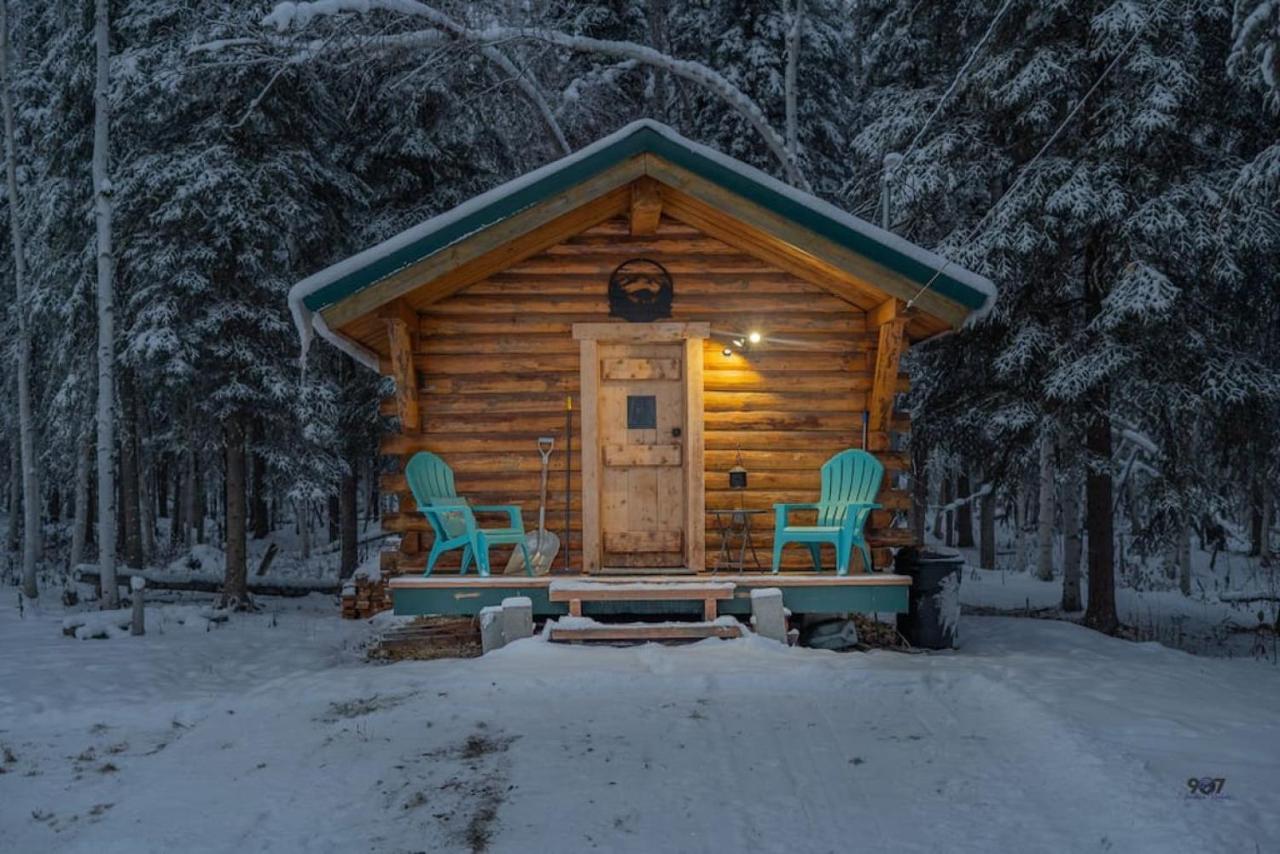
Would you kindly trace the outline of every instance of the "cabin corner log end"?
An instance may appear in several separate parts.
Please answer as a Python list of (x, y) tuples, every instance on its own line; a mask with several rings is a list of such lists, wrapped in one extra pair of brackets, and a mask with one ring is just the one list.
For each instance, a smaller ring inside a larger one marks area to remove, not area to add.
[(421, 417), (417, 373), (414, 363), (415, 340), (419, 330), (419, 315), (402, 299), (397, 299), (382, 308), (379, 313), (386, 329), (389, 360), (383, 367), (383, 373), (394, 379), (396, 412), (403, 433), (417, 433), (421, 427)]

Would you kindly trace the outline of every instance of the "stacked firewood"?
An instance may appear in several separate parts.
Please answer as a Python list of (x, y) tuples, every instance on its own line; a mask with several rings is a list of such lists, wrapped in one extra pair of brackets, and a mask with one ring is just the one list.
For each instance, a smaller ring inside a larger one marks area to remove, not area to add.
[(399, 538), (393, 538), (384, 542), (379, 554), (379, 574), (377, 578), (358, 574), (344, 585), (341, 596), (341, 616), (345, 619), (365, 619), (392, 607), (391, 595), (387, 585), (388, 578), (401, 573), (400, 560), (402, 556)]
[(890, 648), (899, 648), (905, 645), (894, 624), (880, 621), (871, 616), (860, 614), (853, 614), (852, 618), (857, 628), (859, 640), (862, 644), (869, 647)]
[(385, 577), (371, 578), (364, 576), (354, 577), (344, 588), (341, 599), (341, 616), (345, 619), (366, 619), (393, 606)]

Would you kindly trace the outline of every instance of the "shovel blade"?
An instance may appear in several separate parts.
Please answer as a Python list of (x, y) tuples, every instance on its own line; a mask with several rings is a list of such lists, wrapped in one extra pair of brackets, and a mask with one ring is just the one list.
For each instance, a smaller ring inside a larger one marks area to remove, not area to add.
[[(534, 576), (548, 574), (560, 547), (560, 538), (556, 534), (548, 531), (526, 533), (525, 543), (530, 557)], [(525, 575), (526, 571), (522, 550), (515, 547), (503, 572), (507, 575)]]

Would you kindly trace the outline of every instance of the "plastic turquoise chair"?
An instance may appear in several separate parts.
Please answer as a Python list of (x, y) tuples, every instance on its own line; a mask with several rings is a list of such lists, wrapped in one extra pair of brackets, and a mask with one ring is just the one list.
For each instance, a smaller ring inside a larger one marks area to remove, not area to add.
[[(850, 449), (833, 456), (821, 467), (821, 499), (815, 503), (775, 504), (775, 532), (772, 570), (779, 573), (783, 546), (788, 543), (803, 543), (807, 545), (816, 570), (821, 571), (821, 545), (828, 542), (836, 549), (836, 571), (839, 576), (847, 575), (853, 546), (859, 547), (866, 572), (873, 570), (870, 551), (864, 536), (864, 528), (871, 511), (882, 506), (873, 502), (880, 488), (884, 470), (882, 464), (866, 451)], [(789, 513), (796, 510), (816, 511), (817, 518), (814, 526), (789, 525)]]
[[(465, 574), (474, 555), (480, 576), (490, 576), (488, 549), (494, 545), (504, 544), (517, 545), (524, 553), (524, 564), (529, 575), (534, 574), (526, 547), (520, 508), (514, 505), (470, 506), (465, 499), (457, 495), (452, 470), (441, 458), (431, 452), (417, 452), (410, 460), (405, 470), (406, 478), (419, 510), (427, 519), (435, 536), (423, 575), (429, 576), (442, 553), (462, 547), (461, 574)], [(481, 528), (475, 518), (475, 512), (506, 513), (509, 519), (509, 526), (500, 528)]]

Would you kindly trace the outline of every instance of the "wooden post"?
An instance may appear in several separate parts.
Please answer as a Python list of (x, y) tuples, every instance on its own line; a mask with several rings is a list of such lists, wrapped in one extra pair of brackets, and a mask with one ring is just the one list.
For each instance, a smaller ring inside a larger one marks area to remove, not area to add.
[(581, 339), (580, 344), (580, 407), (582, 522), (582, 572), (587, 573), (597, 572), (601, 568), (599, 488), (599, 459), (597, 398), (599, 387), (599, 359), (597, 342), (593, 339)]
[(130, 579), (132, 598), (131, 635), (136, 636), (145, 635), (145, 619), (144, 592), (146, 584), (144, 577), (136, 575)]
[(649, 235), (655, 233), (661, 218), (662, 202), (657, 183), (651, 178), (640, 178), (631, 185), (630, 212), (630, 234), (634, 236)]
[(398, 299), (381, 308), (380, 314), (386, 325), (389, 340), (390, 372), (396, 384), (396, 405), (402, 433), (413, 434), (421, 432), (420, 411), (416, 372), (413, 361), (413, 344), (418, 322), (418, 314), (402, 299)]
[(685, 406), (685, 453), (688, 457), (685, 472), (686, 511), (685, 516), (685, 560), (687, 568), (695, 572), (702, 572), (705, 567), (705, 470), (704, 461), (705, 447), (704, 422), (703, 337), (689, 337), (685, 342), (686, 397)]
[(896, 299), (890, 299), (868, 313), (868, 326), (878, 327), (878, 342), (872, 390), (869, 406), (871, 432), (885, 431), (891, 423), (901, 356), (904, 348), (905, 305)]

